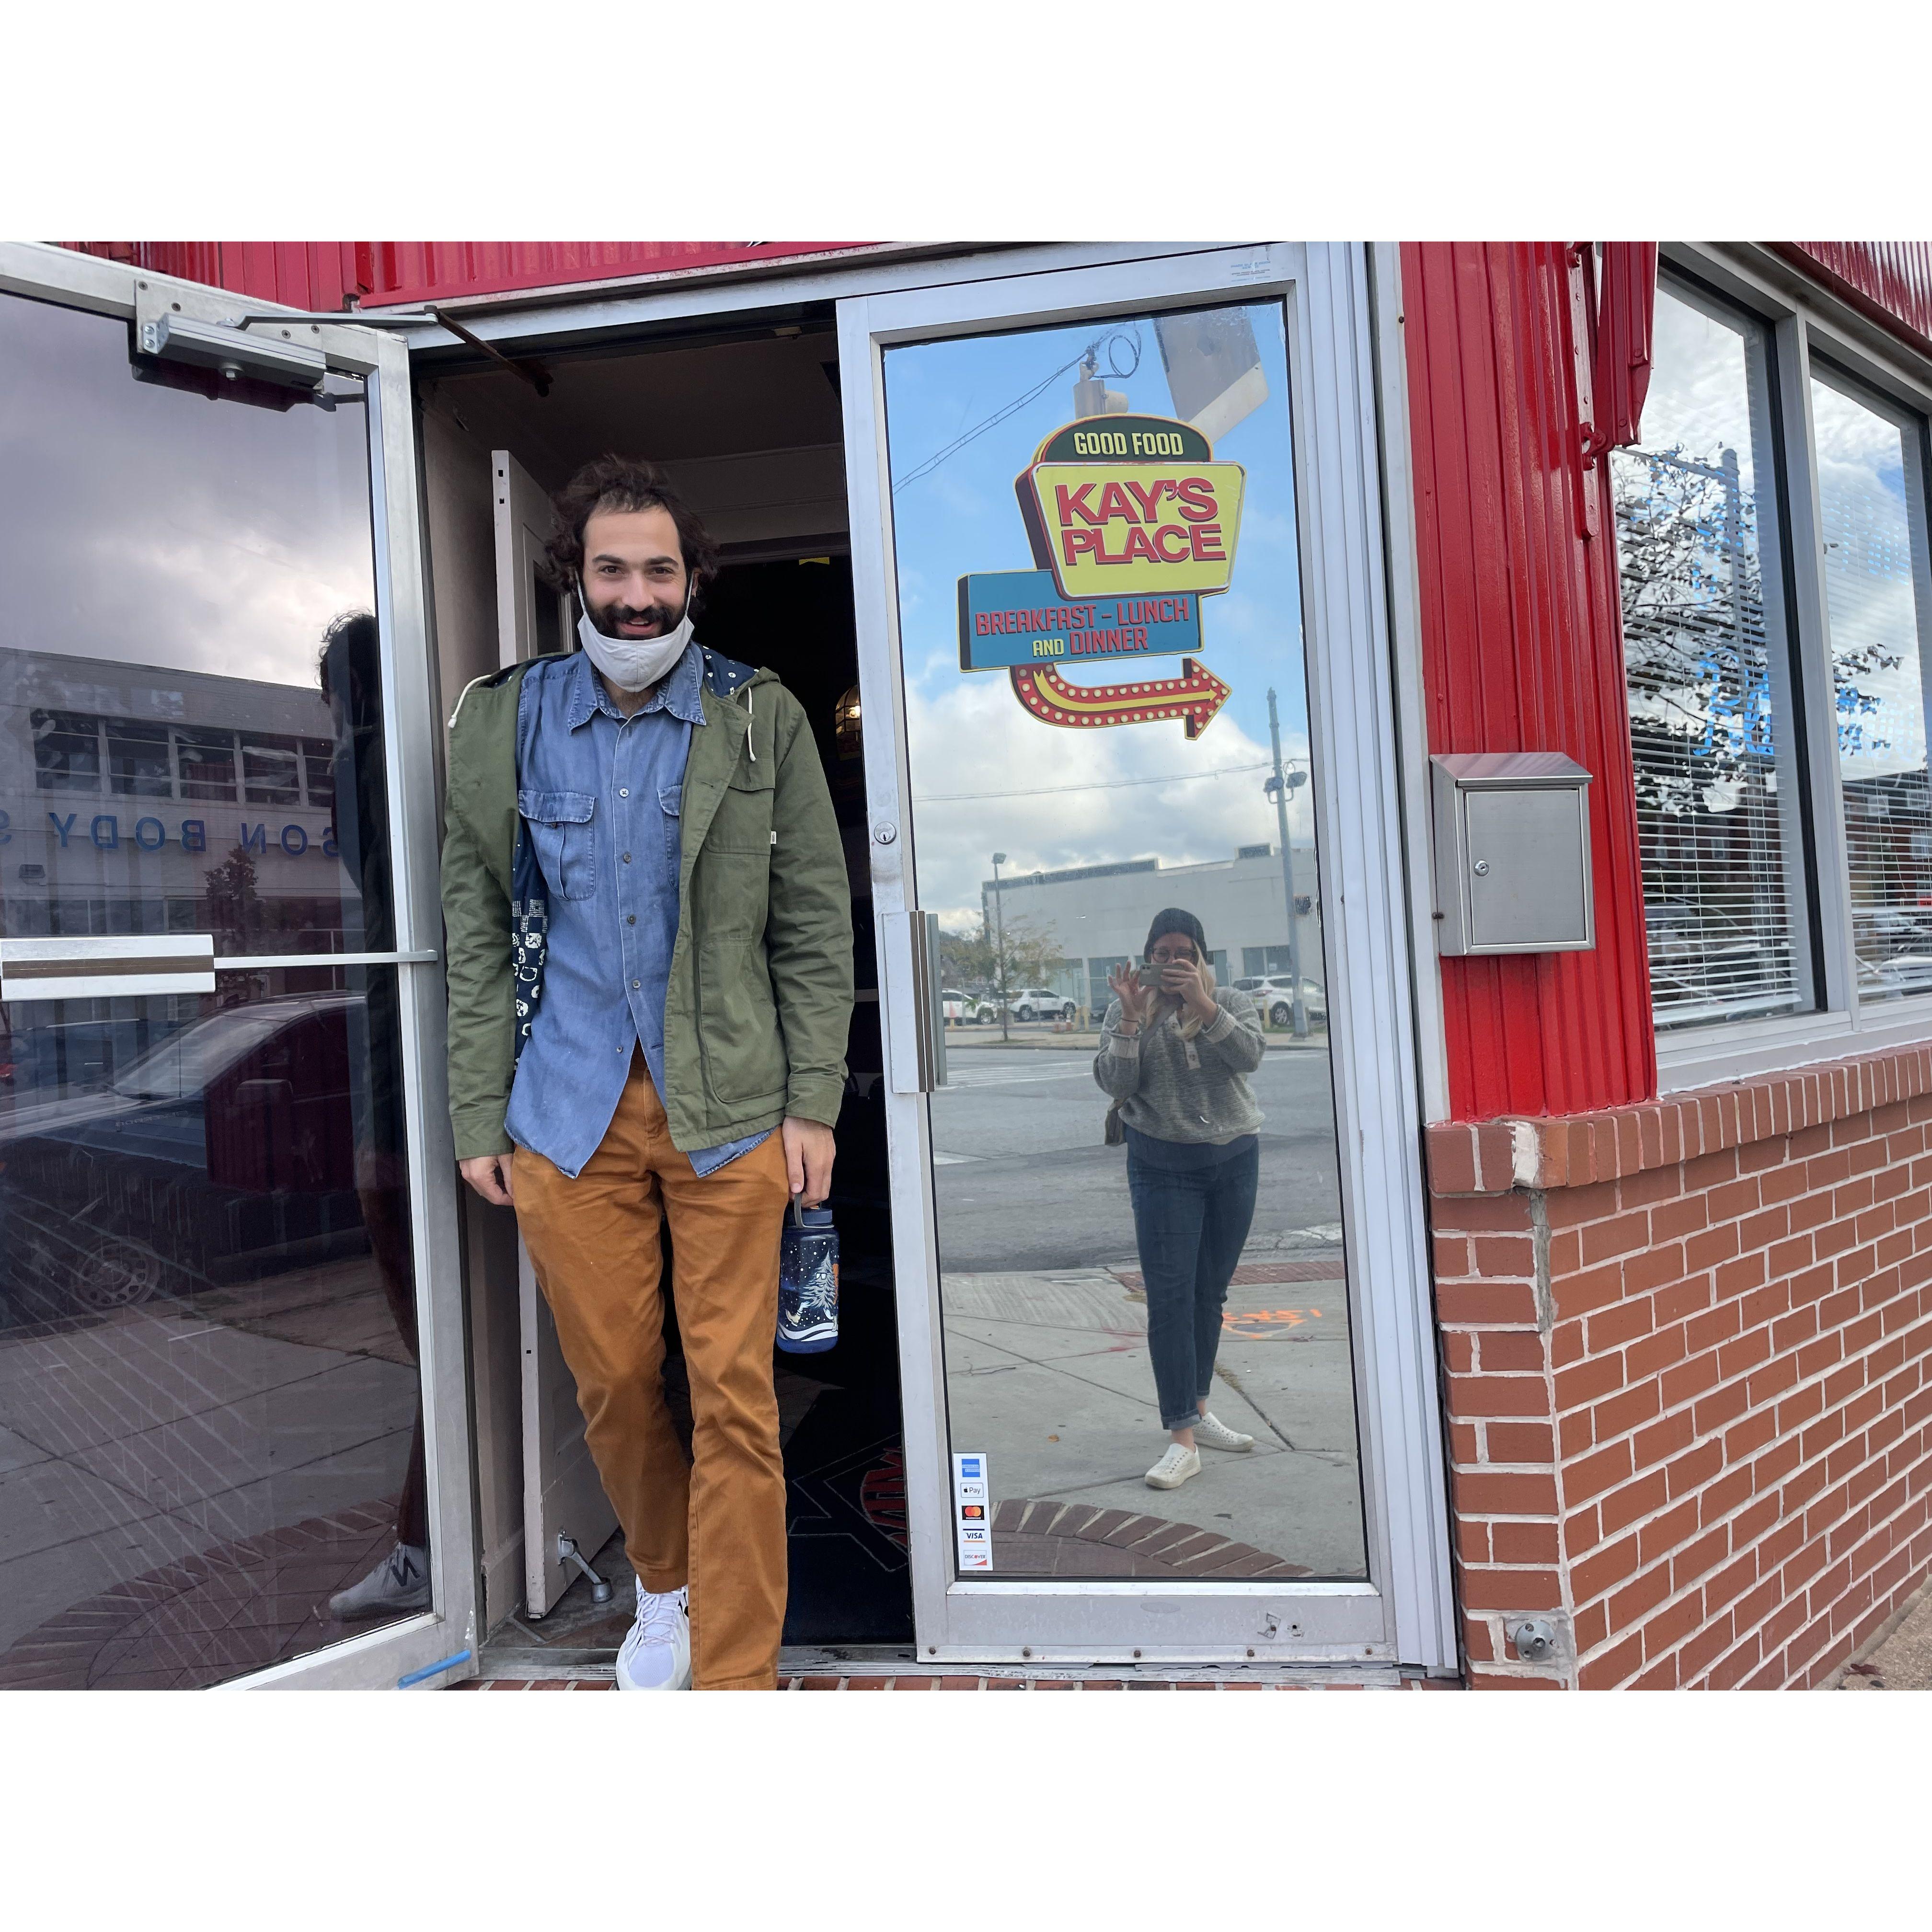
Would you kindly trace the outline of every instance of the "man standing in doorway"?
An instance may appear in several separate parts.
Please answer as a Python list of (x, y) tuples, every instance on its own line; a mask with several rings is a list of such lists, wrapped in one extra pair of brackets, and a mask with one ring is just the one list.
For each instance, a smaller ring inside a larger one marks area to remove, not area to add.
[[(622, 1689), (772, 1688), (786, 1594), (784, 1483), (772, 1374), (782, 1222), (790, 1197), (816, 1206), (829, 1192), (852, 996), (850, 909), (842, 846), (812, 734), (801, 706), (774, 676), (705, 650), (691, 632), (718, 554), (697, 518), (655, 466), (609, 456), (584, 469), (556, 498), (551, 566), (582, 601), (579, 651), (529, 661), (471, 685), (452, 718), (442, 890), (449, 958), (451, 1106), (463, 1175), (485, 1200), (513, 1208), (580, 1394), (590, 1446), (638, 1575), (638, 1617), (617, 1660)], [(686, 1462), (664, 1401), (659, 1225), (668, 1219), (674, 1250), (675, 1307), (692, 1391), (692, 1461)]]

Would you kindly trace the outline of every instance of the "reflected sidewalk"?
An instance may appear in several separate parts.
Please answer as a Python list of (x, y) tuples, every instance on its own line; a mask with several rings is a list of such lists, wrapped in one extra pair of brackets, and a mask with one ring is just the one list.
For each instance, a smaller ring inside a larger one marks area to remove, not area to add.
[[(1036, 1022), (1029, 1025), (1015, 1025), (1009, 1038), (1003, 1038), (998, 1027), (947, 1026), (944, 1036), (946, 1050), (1052, 1051), (1091, 1053), (1098, 1052), (1102, 1038), (1096, 1028), (1058, 1032), (1049, 1025)], [(1328, 1052), (1328, 1036), (1325, 1030), (1317, 1030), (1301, 1039), (1289, 1033), (1266, 1032), (1264, 1043), (1270, 1052)]]
[(1173, 1492), (1148, 1489), (1143, 1476), (1164, 1446), (1147, 1345), (1144, 1298), (1137, 1272), (1126, 1268), (943, 1275), (947, 1378), (954, 1448), (987, 1455), (993, 1490), (994, 1573), (1102, 1576), (1207, 1574), (1191, 1567), (1210, 1546), (1152, 1533), (1160, 1522), (1213, 1534), (1299, 1573), (1352, 1578), (1364, 1574), (1362, 1528), (1345, 1283), (1340, 1245), (1309, 1241), (1304, 1230), (1298, 1245), (1251, 1246), (1229, 1289), (1211, 1407), (1223, 1421), (1257, 1438), (1253, 1451), (1234, 1456), (1204, 1450), (1202, 1474)]

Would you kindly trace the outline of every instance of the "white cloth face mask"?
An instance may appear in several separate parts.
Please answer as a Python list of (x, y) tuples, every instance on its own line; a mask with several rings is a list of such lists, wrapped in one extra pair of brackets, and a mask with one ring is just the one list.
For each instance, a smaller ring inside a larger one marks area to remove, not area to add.
[(580, 582), (580, 600), (583, 608), (578, 628), (580, 641), (596, 669), (616, 687), (631, 693), (642, 692), (657, 683), (679, 661), (691, 640), (693, 631), (688, 591), (685, 614), (677, 628), (661, 638), (632, 640), (610, 637), (597, 628), (588, 614), (588, 601)]

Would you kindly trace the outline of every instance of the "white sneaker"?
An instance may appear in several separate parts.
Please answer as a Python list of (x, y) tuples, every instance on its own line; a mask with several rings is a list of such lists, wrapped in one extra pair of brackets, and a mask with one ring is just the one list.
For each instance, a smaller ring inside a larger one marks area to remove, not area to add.
[(343, 1621), (423, 1610), (430, 1606), (430, 1581), (426, 1548), (398, 1544), (371, 1571), (355, 1583), (329, 1597), (328, 1610), (333, 1619)]
[(1192, 1426), (1196, 1447), (1203, 1446), (1232, 1453), (1245, 1453), (1254, 1448), (1255, 1437), (1229, 1428), (1210, 1413), (1203, 1413)]
[(690, 1688), (692, 1672), (687, 1588), (660, 1593), (648, 1592), (639, 1584), (635, 1620), (619, 1652), (616, 1666), (616, 1681), (620, 1690), (682, 1690)]
[(1160, 1460), (1146, 1472), (1144, 1480), (1148, 1486), (1162, 1490), (1174, 1490), (1200, 1472), (1202, 1466), (1198, 1451), (1178, 1443), (1171, 1443)]

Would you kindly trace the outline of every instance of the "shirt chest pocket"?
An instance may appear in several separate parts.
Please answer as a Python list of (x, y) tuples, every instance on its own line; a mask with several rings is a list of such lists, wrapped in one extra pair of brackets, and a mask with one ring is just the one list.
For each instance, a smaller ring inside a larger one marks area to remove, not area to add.
[(585, 900), (594, 896), (596, 884), (594, 832), (595, 795), (572, 791), (541, 791), (526, 788), (518, 790), (518, 809), (529, 830), (545, 881), (556, 896), (566, 900)]
[(663, 819), (667, 854), (674, 864), (680, 856), (681, 833), (680, 818), (682, 785), (659, 788), (658, 797)]

